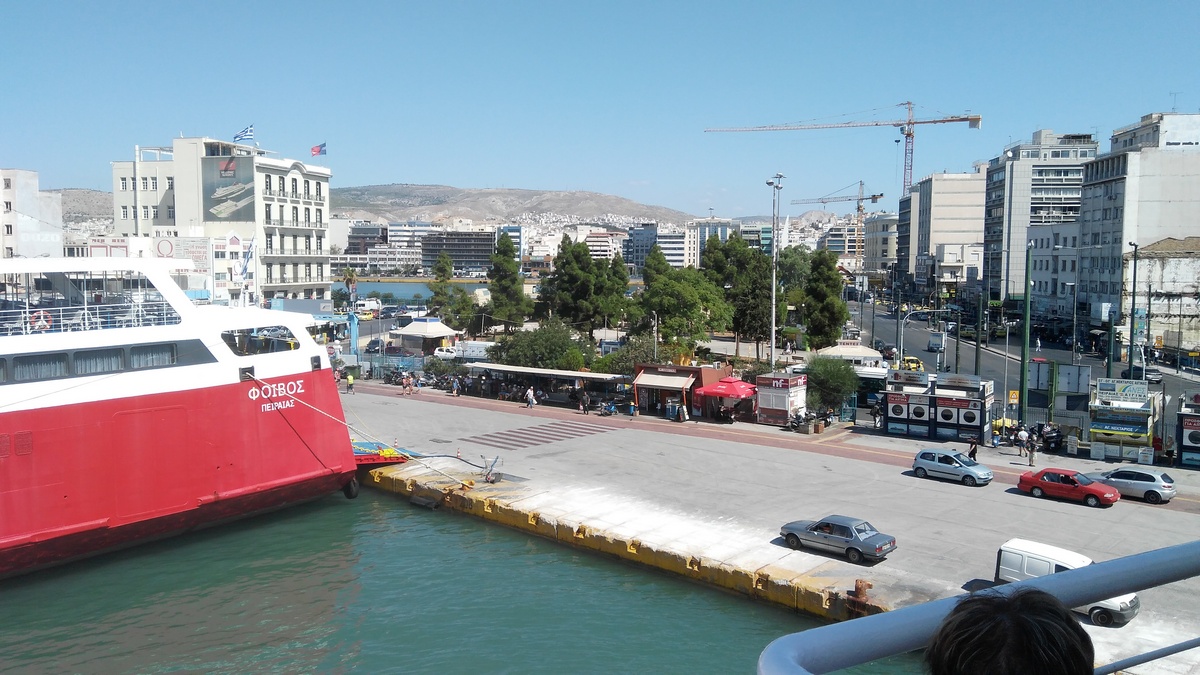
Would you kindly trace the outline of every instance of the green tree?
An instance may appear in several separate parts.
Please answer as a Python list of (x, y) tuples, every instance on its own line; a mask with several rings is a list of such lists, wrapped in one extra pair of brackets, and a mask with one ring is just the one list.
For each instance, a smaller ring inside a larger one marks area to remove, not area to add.
[(342, 307), (348, 305), (350, 296), (348, 291), (340, 288), (333, 288), (331, 291), (331, 299), (334, 307)]
[(550, 319), (534, 331), (518, 331), (506, 337), (489, 351), (489, 357), (502, 364), (528, 367), (571, 370), (578, 370), (586, 365), (589, 357), (595, 353), (591, 343), (557, 319)]
[(450, 305), (454, 286), (451, 281), (453, 274), (453, 262), (448, 252), (443, 250), (439, 255), (433, 268), (434, 281), (427, 283), (427, 287), (431, 292), (431, 296), (427, 304), (429, 313), (440, 316), (442, 310)]
[(812, 410), (822, 412), (830, 408), (839, 410), (844, 400), (860, 387), (859, 379), (849, 362), (841, 359), (817, 356), (808, 360), (806, 369), (807, 379), (807, 405)]
[(805, 246), (801, 245), (786, 248), (780, 251), (777, 260), (777, 278), (779, 283), (785, 290), (789, 291), (802, 288), (809, 274), (813, 252)]
[(524, 280), (520, 273), (520, 268), (515, 259), (516, 247), (507, 233), (502, 233), (497, 242), (494, 253), (491, 258), (492, 265), (487, 274), (492, 306), (491, 311), (495, 319), (505, 322), (505, 332), (511, 332), (514, 327), (523, 324), (525, 317), (531, 313), (533, 304), (531, 299), (524, 294)]
[(722, 290), (706, 278), (702, 272), (690, 267), (680, 270), (671, 270), (665, 274), (657, 275), (652, 283), (648, 283), (638, 299), (645, 316), (657, 316), (659, 339), (665, 344), (673, 347), (669, 352), (694, 353), (697, 343), (707, 338), (709, 331), (727, 330), (732, 320), (732, 308), (725, 302)]
[(620, 319), (628, 314), (628, 310), (631, 304), (626, 295), (629, 288), (629, 279), (628, 270), (620, 254), (616, 254), (606, 267), (598, 261), (596, 265), (597, 275), (603, 278), (603, 282), (597, 285), (596, 310), (605, 327), (618, 325)]
[(537, 315), (547, 317), (556, 316), (566, 323), (579, 326), (591, 335), (597, 320), (603, 318), (601, 306), (606, 283), (606, 274), (597, 274), (597, 266), (591, 257), (589, 248), (582, 242), (574, 243), (564, 234), (554, 261), (554, 270), (541, 281), (536, 309)]
[(642, 276), (644, 284), (648, 286), (653, 283), (659, 278), (668, 275), (673, 269), (666, 259), (659, 246), (655, 244), (651, 248), (647, 255), (645, 263), (642, 269)]
[(355, 290), (358, 280), (358, 274), (352, 267), (346, 267), (342, 269), (341, 278), (345, 286), (351, 300), (353, 300), (356, 292)]
[(834, 345), (841, 336), (843, 327), (850, 317), (849, 311), (841, 296), (844, 285), (843, 278), (837, 270), (837, 254), (831, 251), (823, 249), (813, 254), (810, 272), (804, 284), (802, 306), (807, 346), (811, 351)]

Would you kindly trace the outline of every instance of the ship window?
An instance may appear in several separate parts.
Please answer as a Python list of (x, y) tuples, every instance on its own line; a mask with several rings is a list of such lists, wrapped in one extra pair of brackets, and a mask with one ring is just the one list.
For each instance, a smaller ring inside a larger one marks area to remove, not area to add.
[(31, 381), (68, 376), (68, 361), (66, 353), (50, 353), (25, 356), (18, 356), (13, 358), (13, 375), (15, 381)]
[(119, 348), (110, 348), (108, 349), (100, 349), (79, 351), (74, 354), (74, 372), (78, 375), (87, 375), (122, 371), (124, 367), (124, 351)]
[(130, 366), (135, 369), (167, 366), (174, 365), (177, 361), (176, 348), (174, 344), (155, 344), (151, 345), (141, 345), (130, 347)]
[(7, 363), (5, 359), (0, 359), (0, 383), (6, 383), (8, 379), (7, 372)]
[(299, 345), (293, 333), (286, 326), (272, 326), (255, 329), (230, 330), (222, 333), (222, 339), (233, 352), (240, 356), (291, 350), (297, 349)]

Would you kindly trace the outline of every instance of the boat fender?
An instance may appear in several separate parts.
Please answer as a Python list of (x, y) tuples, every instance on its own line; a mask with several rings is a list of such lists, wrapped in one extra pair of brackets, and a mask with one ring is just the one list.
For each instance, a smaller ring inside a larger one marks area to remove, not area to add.
[(342, 491), (347, 499), (354, 499), (358, 496), (359, 490), (359, 483), (356, 477), (354, 477), (342, 487)]
[(52, 325), (52, 319), (50, 313), (44, 310), (38, 310), (32, 314), (29, 321), (31, 329), (38, 331), (46, 331), (50, 329)]

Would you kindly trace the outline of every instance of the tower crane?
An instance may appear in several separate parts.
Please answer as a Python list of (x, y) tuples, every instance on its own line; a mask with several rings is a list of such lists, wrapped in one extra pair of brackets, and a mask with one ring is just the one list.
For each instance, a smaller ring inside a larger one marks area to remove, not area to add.
[(872, 203), (876, 203), (884, 197), (883, 193), (868, 195), (864, 194), (864, 181), (858, 181), (858, 196), (830, 196), (818, 198), (794, 200), (790, 201), (793, 205), (818, 203), (825, 204), (833, 202), (856, 201), (857, 203), (854, 232), (855, 259), (860, 263), (863, 252), (864, 202), (869, 199)]
[(907, 118), (903, 120), (850, 122), (817, 124), (772, 125), (766, 126), (731, 128), (709, 128), (705, 132), (743, 132), (800, 130), (887, 126), (898, 127), (905, 140), (905, 161), (903, 189), (906, 194), (912, 183), (912, 172), (915, 125), (965, 122), (969, 123), (969, 128), (981, 128), (981, 115), (963, 115), (929, 119), (916, 119), (913, 112), (914, 104), (910, 101), (899, 103), (897, 107), (907, 107)]

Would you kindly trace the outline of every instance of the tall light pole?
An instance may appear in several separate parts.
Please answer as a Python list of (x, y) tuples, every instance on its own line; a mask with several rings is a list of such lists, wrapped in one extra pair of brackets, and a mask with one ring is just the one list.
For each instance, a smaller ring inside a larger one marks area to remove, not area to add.
[(1028, 400), (1028, 376), (1030, 329), (1030, 295), (1033, 241), (1028, 241), (1026, 246), (1024, 285), (1024, 296), (1022, 312), (1022, 336), (1019, 396), (1019, 415), (1018, 419), (1022, 424), (1027, 420)]
[(1072, 287), (1073, 292), (1072, 315), (1072, 337), (1070, 347), (1072, 351), (1072, 365), (1076, 365), (1076, 355), (1079, 347), (1077, 329), (1078, 282), (1066, 282), (1066, 286)]
[(777, 302), (776, 298), (778, 237), (777, 232), (779, 201), (779, 193), (782, 187), (783, 174), (777, 173), (774, 178), (766, 181), (767, 186), (771, 187), (773, 199), (772, 210), (771, 243), (771, 304), (770, 311), (771, 315), (770, 354), (770, 370), (774, 372), (776, 361), (776, 322)]
[(1130, 287), (1131, 301), (1131, 310), (1129, 328), (1129, 352), (1128, 357), (1130, 376), (1133, 376), (1134, 358), (1134, 351), (1136, 311), (1136, 293), (1137, 285), (1138, 253), (1139, 245), (1134, 242), (1127, 242), (1133, 249), (1133, 259), (1132, 282)]

